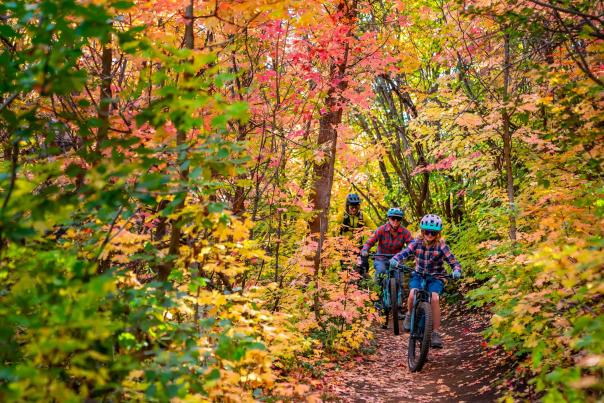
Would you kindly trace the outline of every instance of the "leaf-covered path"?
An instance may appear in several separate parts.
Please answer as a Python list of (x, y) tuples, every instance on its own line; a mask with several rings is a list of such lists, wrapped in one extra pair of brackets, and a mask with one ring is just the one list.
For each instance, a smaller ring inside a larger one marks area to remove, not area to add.
[(325, 395), (335, 400), (361, 402), (440, 401), (461, 402), (493, 401), (498, 395), (497, 385), (502, 370), (500, 356), (497, 352), (486, 347), (480, 333), (486, 324), (484, 317), (477, 315), (461, 315), (452, 313), (443, 319), (442, 329), (444, 345), (443, 350), (431, 349), (428, 361), (421, 372), (413, 374), (407, 369), (407, 333), (394, 337), (391, 327), (386, 330), (376, 330), (377, 351), (373, 355), (351, 361), (348, 365), (331, 372), (324, 378)]

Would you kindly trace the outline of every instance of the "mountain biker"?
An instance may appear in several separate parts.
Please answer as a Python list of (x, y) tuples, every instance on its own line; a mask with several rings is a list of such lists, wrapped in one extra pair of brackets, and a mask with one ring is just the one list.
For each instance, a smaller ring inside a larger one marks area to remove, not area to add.
[[(438, 215), (432, 214), (427, 214), (420, 221), (421, 234), (402, 251), (394, 256), (390, 261), (390, 266), (395, 267), (402, 261), (413, 255), (416, 261), (416, 270), (434, 275), (445, 274), (443, 261), (447, 262), (453, 270), (452, 276), (456, 279), (461, 278), (461, 266), (444, 241), (441, 237), (442, 221)], [(441, 279), (432, 278), (427, 281), (427, 289), (431, 294), (431, 304), (433, 319), (433, 328), (431, 346), (437, 348), (442, 348), (443, 343), (439, 332), (440, 326), (440, 317), (439, 296), (442, 292), (445, 284)], [(403, 327), (406, 331), (410, 331), (410, 318), (414, 293), (421, 285), (421, 277), (413, 273), (409, 282), (408, 310), (403, 323)]]
[[(410, 243), (413, 239), (409, 230), (401, 225), (403, 217), (403, 212), (400, 208), (394, 207), (387, 211), (388, 222), (378, 228), (374, 233), (365, 243), (361, 251), (361, 256), (367, 257), (371, 248), (376, 242), (378, 245), (376, 254), (393, 255), (400, 252), (406, 245)], [(376, 283), (380, 284), (379, 280), (379, 276), (387, 272), (388, 257), (384, 256), (376, 256), (374, 260), (374, 266), (375, 270), (374, 279)]]
[[(345, 210), (338, 220), (340, 224), (339, 235), (347, 238), (360, 247), (362, 246), (362, 237), (364, 229), (374, 228), (374, 225), (370, 217), (364, 217), (362, 212), (360, 209), (361, 199), (356, 193), (347, 194)], [(368, 271), (368, 260), (364, 258), (359, 266), (361, 274), (362, 275)], [(345, 266), (344, 262), (341, 262), (342, 266)]]
[(360, 238), (360, 232), (364, 229), (370, 227), (373, 223), (369, 217), (364, 217), (360, 209), (361, 199), (357, 194), (352, 193), (347, 195), (346, 200), (346, 205), (344, 213), (339, 217), (340, 229), (340, 236), (345, 236), (350, 239), (358, 237)]

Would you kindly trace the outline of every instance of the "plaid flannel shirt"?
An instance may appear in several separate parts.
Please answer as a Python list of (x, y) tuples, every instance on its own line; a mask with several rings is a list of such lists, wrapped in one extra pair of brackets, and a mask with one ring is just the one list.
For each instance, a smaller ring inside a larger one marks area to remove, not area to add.
[(415, 239), (409, 246), (392, 258), (400, 261), (404, 261), (412, 255), (416, 258), (416, 271), (425, 272), (429, 274), (445, 274), (444, 265), (445, 260), (452, 268), (461, 270), (460, 264), (443, 240), (440, 241), (431, 246), (425, 245), (422, 239)]
[[(388, 254), (393, 255), (399, 252), (408, 244), (413, 240), (411, 234), (404, 226), (399, 226), (396, 230), (388, 223), (379, 227), (374, 233), (365, 243), (362, 250), (368, 252), (375, 243), (378, 242), (377, 254)], [(375, 260), (388, 260), (388, 257), (375, 256)]]

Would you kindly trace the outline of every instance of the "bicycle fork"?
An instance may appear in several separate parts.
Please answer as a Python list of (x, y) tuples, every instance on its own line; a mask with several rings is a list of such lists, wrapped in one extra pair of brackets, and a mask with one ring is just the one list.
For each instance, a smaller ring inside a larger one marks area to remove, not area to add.
[[(422, 290), (417, 290), (413, 293), (413, 297), (410, 321), (411, 325), (410, 328), (410, 334), (413, 334), (416, 329), (415, 328), (415, 324), (416, 324), (415, 320), (416, 308), (419, 303), (423, 301), (419, 300), (418, 302), (418, 294), (421, 294)], [(427, 299), (427, 301), (431, 309), (431, 295), (428, 294)], [(424, 287), (423, 283), (421, 287)]]

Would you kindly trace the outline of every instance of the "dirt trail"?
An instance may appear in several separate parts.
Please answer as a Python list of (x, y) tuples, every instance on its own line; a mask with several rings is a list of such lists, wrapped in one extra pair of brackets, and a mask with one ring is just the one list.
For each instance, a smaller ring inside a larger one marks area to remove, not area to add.
[(443, 320), (442, 330), (444, 349), (430, 349), (428, 361), (420, 373), (410, 373), (407, 367), (407, 349), (408, 333), (394, 336), (391, 327), (386, 330), (379, 329), (376, 333), (377, 349), (376, 354), (354, 360), (344, 367), (329, 373), (324, 379), (324, 389), (325, 395), (337, 401), (366, 402), (399, 402), (404, 401), (437, 402), (493, 402), (498, 396), (497, 384), (500, 378), (500, 356), (493, 350), (487, 349), (480, 333), (485, 326), (485, 318), (478, 315), (457, 315), (451, 314)]

